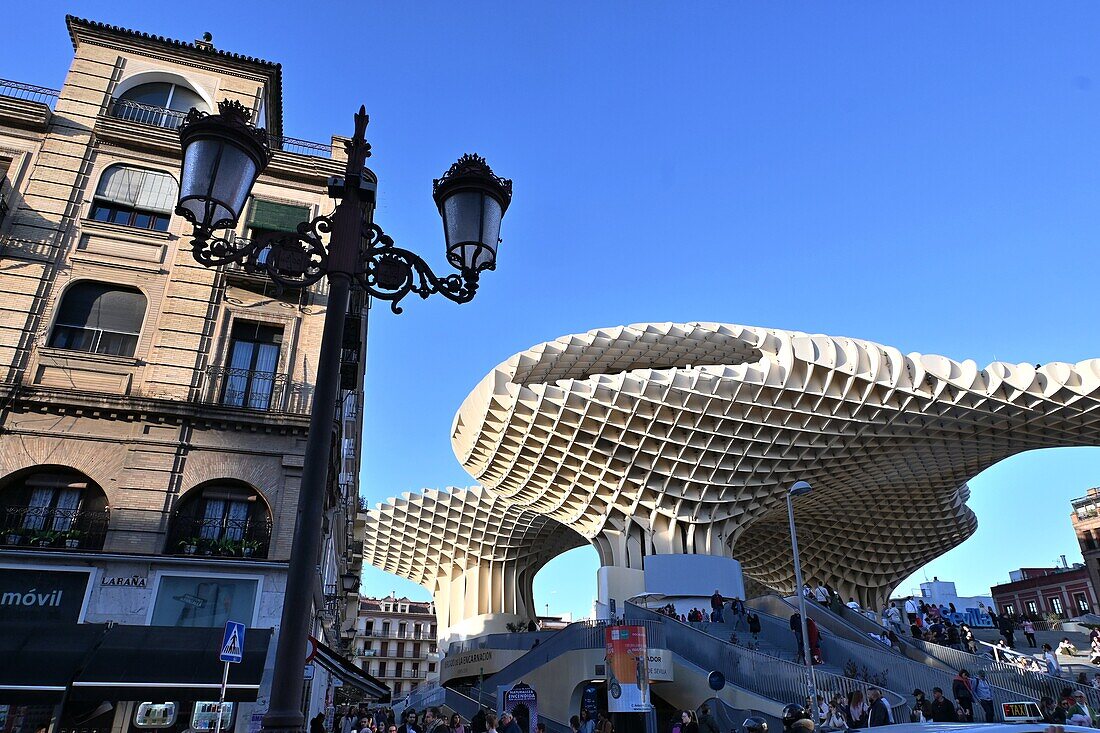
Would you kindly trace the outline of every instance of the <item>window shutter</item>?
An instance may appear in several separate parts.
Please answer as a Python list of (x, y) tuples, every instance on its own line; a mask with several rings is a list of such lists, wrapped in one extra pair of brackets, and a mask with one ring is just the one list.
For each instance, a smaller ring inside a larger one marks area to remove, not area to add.
[(252, 203), (248, 224), (249, 228), (280, 232), (294, 232), (300, 222), (310, 219), (310, 207), (304, 206), (290, 205), (256, 199)]
[(93, 328), (132, 334), (140, 333), (147, 303), (145, 296), (137, 290), (124, 289), (97, 282), (82, 282), (74, 285), (66, 292), (59, 307), (57, 322), (62, 325)]
[(96, 198), (103, 201), (131, 208), (170, 215), (176, 204), (178, 197), (178, 187), (175, 180), (166, 173), (122, 166), (113, 166), (103, 173), (97, 188)]

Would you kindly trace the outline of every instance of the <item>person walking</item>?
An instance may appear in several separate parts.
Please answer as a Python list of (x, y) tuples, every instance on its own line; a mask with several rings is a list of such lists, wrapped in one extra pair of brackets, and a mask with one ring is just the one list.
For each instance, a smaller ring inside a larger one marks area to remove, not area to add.
[(1094, 712), (1089, 708), (1084, 691), (1078, 690), (1073, 693), (1073, 703), (1067, 713), (1067, 724), (1094, 727), (1096, 717)]
[(505, 710), (500, 715), (499, 721), (500, 733), (522, 733), (522, 731), (512, 712)]
[(459, 714), (454, 712), (451, 716), (449, 725), (450, 733), (466, 733), (466, 729)]
[(931, 721), (931, 708), (930, 703), (925, 694), (921, 689), (918, 688), (913, 690), (914, 703), (911, 709), (910, 722), (915, 723), (925, 723)]
[(1053, 652), (1052, 647), (1048, 644), (1042, 645), (1043, 657), (1046, 667), (1046, 673), (1055, 676), (1061, 676), (1061, 666), (1056, 656)]
[(882, 691), (876, 687), (871, 687), (868, 692), (868, 697), (870, 704), (868, 711), (868, 720), (867, 727), (869, 728), (889, 725), (893, 722), (889, 706), (884, 698)]
[(1015, 627), (1011, 618), (1007, 615), (1001, 615), (999, 618), (999, 630), (1001, 634), (1010, 648), (1015, 648), (1014, 631)]
[(934, 687), (932, 691), (933, 695), (932, 699), (929, 704), (932, 722), (958, 722), (958, 716), (954, 705), (951, 701), (944, 697), (942, 688)]
[(977, 678), (973, 682), (973, 690), (974, 696), (983, 710), (985, 722), (990, 723), (994, 722), (994, 711), (993, 692), (992, 687), (986, 678), (986, 673), (984, 669), (977, 672)]
[(425, 711), (424, 718), (424, 725), (425, 729), (424, 733), (446, 733), (448, 726), (446, 721), (442, 716), (439, 707), (430, 707)]
[(868, 710), (862, 691), (856, 689), (849, 692), (847, 703), (844, 708), (845, 716), (847, 720), (847, 727), (853, 729), (863, 728), (867, 726)]
[(709, 705), (703, 704), (700, 709), (698, 724), (700, 733), (720, 733), (719, 727), (714, 717), (712, 716)]
[(711, 620), (716, 623), (724, 623), (723, 612), (724, 599), (719, 590), (716, 589), (711, 598), (710, 604), (712, 609)]
[(804, 665), (805, 661), (804, 642), (801, 621), (801, 616), (798, 612), (791, 614), (789, 622), (790, 628), (796, 639), (797, 659)]
[(595, 721), (590, 716), (586, 708), (581, 708), (579, 715), (580, 725), (580, 733), (595, 733)]
[(321, 712), (311, 719), (309, 729), (311, 733), (326, 733), (325, 720), (325, 713)]
[(700, 733), (700, 727), (693, 711), (685, 710), (681, 712), (681, 733)]
[(814, 600), (820, 604), (827, 607), (829, 604), (829, 592), (820, 580), (814, 590)]
[(898, 634), (904, 634), (902, 624), (901, 613), (897, 607), (895, 602), (891, 602), (888, 607), (884, 607), (883, 616), (890, 627)]
[(918, 617), (918, 607), (916, 602), (911, 595), (904, 603), (904, 610), (910, 626), (915, 625)]
[(1030, 619), (1026, 619), (1021, 623), (1021, 628), (1027, 641), (1029, 648), (1036, 648), (1037, 646), (1035, 635), (1035, 628), (1033, 623)]
[(966, 669), (961, 669), (952, 682), (952, 693), (957, 705), (963, 709), (966, 713), (966, 717), (968, 721), (973, 721), (973, 691), (969, 674)]

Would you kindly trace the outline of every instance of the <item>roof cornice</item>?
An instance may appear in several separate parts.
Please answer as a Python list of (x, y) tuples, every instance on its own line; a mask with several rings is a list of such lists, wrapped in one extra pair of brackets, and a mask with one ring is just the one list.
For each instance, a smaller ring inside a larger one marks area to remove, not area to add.
[(282, 136), (282, 85), (281, 64), (253, 57), (129, 29), (100, 22), (67, 15), (66, 22), (74, 49), (82, 42), (125, 50), (130, 50), (214, 71), (225, 71), (241, 74), (266, 81), (271, 94), (271, 104), (267, 106), (267, 127), (270, 133)]

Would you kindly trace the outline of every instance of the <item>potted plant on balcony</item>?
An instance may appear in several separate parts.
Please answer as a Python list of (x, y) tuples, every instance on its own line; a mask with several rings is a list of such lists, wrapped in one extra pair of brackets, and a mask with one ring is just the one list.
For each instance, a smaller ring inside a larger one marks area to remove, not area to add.
[(5, 543), (8, 545), (19, 545), (23, 543), (24, 535), (24, 529), (17, 527), (6, 530), (5, 537)]
[(179, 545), (186, 555), (194, 555), (197, 553), (200, 541), (200, 538), (196, 537), (189, 537), (191, 538), (186, 538), (180, 541)]
[(238, 554), (241, 542), (230, 538), (223, 538), (212, 543), (214, 552), (212, 553), (220, 556), (233, 556)]
[(67, 549), (77, 549), (81, 546), (81, 541), (85, 534), (84, 531), (74, 529), (70, 529), (62, 533), (64, 545)]
[(247, 558), (252, 557), (256, 550), (261, 546), (262, 542), (259, 540), (249, 540), (248, 539), (240, 541), (240, 550), (241, 556)]
[(33, 537), (32, 544), (38, 547), (49, 547), (55, 544), (61, 536), (60, 532), (49, 530), (45, 530), (36, 532)]

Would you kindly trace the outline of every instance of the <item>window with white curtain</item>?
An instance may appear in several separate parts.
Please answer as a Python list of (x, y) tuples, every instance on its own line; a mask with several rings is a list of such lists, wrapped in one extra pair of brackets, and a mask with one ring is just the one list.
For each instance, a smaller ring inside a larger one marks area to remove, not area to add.
[(167, 173), (124, 165), (114, 165), (104, 171), (97, 187), (90, 216), (93, 220), (145, 229), (167, 231), (171, 215), (178, 199), (178, 185), (175, 179)]
[(278, 365), (283, 331), (282, 327), (248, 321), (238, 320), (232, 325), (228, 355), (228, 367), (221, 400), (222, 404), (253, 409), (266, 410), (271, 408), (278, 379), (276, 372)]

